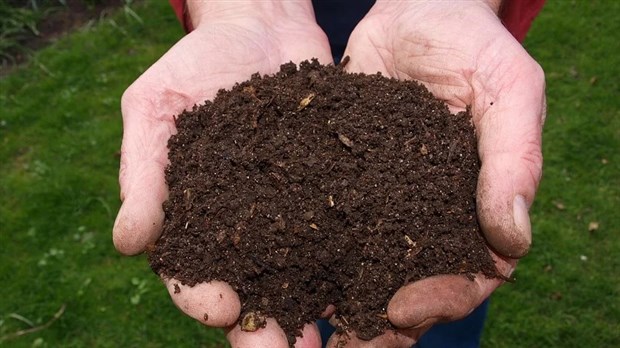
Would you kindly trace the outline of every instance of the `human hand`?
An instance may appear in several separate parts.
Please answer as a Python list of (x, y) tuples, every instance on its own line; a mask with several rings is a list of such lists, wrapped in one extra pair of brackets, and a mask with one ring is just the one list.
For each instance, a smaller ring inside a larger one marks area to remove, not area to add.
[[(496, 14), (499, 1), (435, 2), (393, 2), (379, 0), (351, 34), (345, 55), (352, 58), (346, 67), (348, 71), (381, 74), (400, 79), (414, 79), (424, 84), (435, 96), (445, 101), (453, 112), (461, 111), (470, 105), (478, 140), (478, 150), (482, 165), (478, 181), (477, 198), (478, 218), (499, 272), (509, 278), (519, 258), (527, 254), (531, 241), (531, 230), (528, 209), (532, 202), (542, 173), (541, 134), (545, 113), (544, 74), (540, 67), (502, 25)], [(388, 333), (368, 342), (357, 340), (351, 332), (349, 345), (359, 347), (410, 347), (429, 328), (437, 322), (457, 320), (464, 317), (487, 298), (504, 281), (479, 275), (472, 281), (457, 275), (442, 275), (428, 278), (405, 286), (396, 293), (389, 304), (387, 312), (389, 320), (398, 328), (395, 334)], [(331, 337), (330, 346), (335, 346), (340, 337)]]
[[(161, 233), (164, 217), (162, 206), (168, 195), (164, 177), (164, 169), (167, 164), (167, 141), (176, 131), (174, 117), (192, 106), (213, 98), (219, 89), (232, 87), (235, 82), (247, 80), (253, 73), (269, 74), (277, 72), (281, 64), (291, 61), (296, 63), (315, 56), (324, 64), (333, 62), (327, 38), (315, 22), (310, 0), (299, 2), (266, 1), (237, 3), (189, 1), (188, 8), (195, 30), (183, 38), (131, 85), (124, 93), (121, 104), (124, 130), (121, 153), (120, 180), (122, 205), (115, 222), (113, 233), (115, 246), (122, 254), (133, 255), (142, 252), (148, 244), (154, 243)], [(173, 301), (183, 312), (209, 326), (227, 327), (227, 335), (233, 347), (288, 347), (286, 336), (271, 318), (266, 328), (253, 333), (241, 332), (236, 322), (240, 313), (239, 298), (230, 286), (222, 282), (211, 282), (188, 287), (173, 279), (164, 279)], [(320, 347), (320, 338), (315, 325), (308, 325), (304, 330), (304, 338), (298, 340), (297, 347)]]

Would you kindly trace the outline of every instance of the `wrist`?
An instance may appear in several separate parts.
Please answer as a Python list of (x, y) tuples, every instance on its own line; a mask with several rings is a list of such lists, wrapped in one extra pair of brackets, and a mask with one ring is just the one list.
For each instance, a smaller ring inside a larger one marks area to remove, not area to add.
[(280, 21), (288, 19), (293, 19), (297, 21), (311, 20), (315, 22), (311, 0), (293, 1), (266, 0), (258, 1), (251, 0), (233, 1), (229, 1), (215, 0), (211, 1), (201, 0), (187, 0), (186, 7), (188, 17), (193, 28), (197, 28), (203, 23), (218, 21), (222, 21), (252, 17), (264, 19), (270, 21)]
[(500, 0), (481, 0), (479, 1), (485, 4), (497, 15), (498, 15), (501, 8), (503, 2), (507, 2), (506, 1)]
[(380, 0), (376, 0), (376, 3), (374, 7), (384, 8), (391, 7), (394, 11), (399, 12), (412, 6), (425, 7), (432, 7), (436, 5), (451, 7), (457, 4), (462, 4), (464, 3), (481, 5), (490, 10), (496, 15), (498, 15), (503, 3), (509, 0), (477, 0), (464, 2), (459, 0), (448, 1), (444, 0), (428, 1), (420, 2), (422, 1), (416, 1), (412, 2), (406, 1)]

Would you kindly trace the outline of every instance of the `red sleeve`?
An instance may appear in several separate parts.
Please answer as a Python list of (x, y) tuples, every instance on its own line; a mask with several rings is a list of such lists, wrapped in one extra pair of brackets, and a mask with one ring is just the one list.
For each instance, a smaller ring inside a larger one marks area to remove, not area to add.
[(179, 21), (182, 25), (187, 34), (193, 30), (190, 19), (185, 7), (186, 5), (186, 0), (169, 0), (170, 4), (172, 7)]
[(502, 22), (508, 30), (519, 42), (523, 42), (528, 31), (534, 19), (540, 12), (546, 0), (504, 0), (501, 7), (499, 15)]

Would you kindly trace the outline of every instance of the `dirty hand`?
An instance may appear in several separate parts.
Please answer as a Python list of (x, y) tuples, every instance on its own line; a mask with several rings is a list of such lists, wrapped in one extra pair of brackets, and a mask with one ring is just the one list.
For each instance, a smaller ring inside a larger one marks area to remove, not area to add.
[[(155, 242), (161, 233), (164, 216), (162, 205), (168, 194), (164, 178), (164, 169), (167, 164), (167, 141), (176, 131), (173, 116), (214, 97), (218, 89), (232, 87), (235, 82), (246, 80), (254, 73), (270, 74), (278, 71), (281, 64), (290, 61), (299, 62), (310, 57), (317, 57), (324, 65), (333, 62), (327, 38), (315, 21), (310, 0), (303, 2), (290, 2), (268, 1), (239, 3), (189, 1), (188, 8), (195, 30), (182, 39), (128, 88), (122, 97), (123, 135), (119, 180), (122, 204), (114, 225), (113, 234), (115, 247), (123, 254), (130, 255), (141, 253), (148, 244)], [(209, 326), (226, 327), (228, 337), (233, 347), (288, 347), (286, 337), (274, 321), (263, 330), (252, 333), (241, 332), (236, 322), (240, 313), (240, 303), (237, 295), (228, 284), (217, 282), (199, 284), (192, 288), (183, 286), (172, 278), (165, 282), (176, 305), (188, 315)], [(320, 338), (315, 325), (308, 325), (297, 346), (320, 347)]]
[[(540, 67), (502, 25), (496, 14), (499, 1), (435, 2), (393, 2), (379, 0), (352, 33), (345, 54), (352, 57), (346, 68), (350, 71), (372, 73), (379, 71), (385, 75), (401, 79), (414, 79), (424, 84), (433, 94), (447, 103), (453, 112), (461, 111), (470, 105), (477, 134), (479, 155), (482, 163), (477, 192), (477, 209), (481, 226), (499, 271), (508, 277), (516, 265), (516, 260), (526, 254), (531, 242), (531, 231), (528, 209), (534, 198), (542, 172), (541, 132), (545, 114), (544, 75)], [(433, 323), (455, 320), (466, 316), (486, 298), (503, 282), (499, 279), (488, 279), (478, 275), (473, 283), (462, 276), (445, 276), (430, 277), (401, 288), (392, 299), (388, 307), (388, 319), (399, 329), (396, 335), (388, 333), (370, 342), (364, 342), (353, 339), (348, 343), (353, 346), (410, 347)], [(330, 344), (335, 344), (338, 337), (334, 337)]]

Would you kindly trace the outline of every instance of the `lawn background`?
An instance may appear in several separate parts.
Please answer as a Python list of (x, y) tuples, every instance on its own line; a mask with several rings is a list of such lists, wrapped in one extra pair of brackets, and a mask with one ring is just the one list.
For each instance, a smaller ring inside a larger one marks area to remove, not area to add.
[[(122, 9), (114, 15), (95, 21), (37, 53), (30, 62), (0, 79), (0, 339), (17, 331), (48, 322), (64, 303), (66, 311), (48, 329), (1, 342), (0, 346), (15, 347), (221, 347), (226, 343), (220, 331), (207, 329), (177, 311), (156, 276), (150, 270), (143, 256), (128, 259), (115, 253), (111, 240), (111, 228), (119, 205), (117, 181), (121, 127), (119, 101), (123, 90), (183, 34), (166, 1), (149, 1), (132, 7), (139, 19)], [(525, 45), (547, 72), (548, 116), (544, 134), (545, 173), (532, 213), (534, 248), (516, 270), (516, 283), (504, 286), (494, 294), (484, 337), (483, 347), (620, 347), (620, 90), (619, 86), (620, 70), (620, 2), (610, 1), (549, 1), (534, 25)]]

